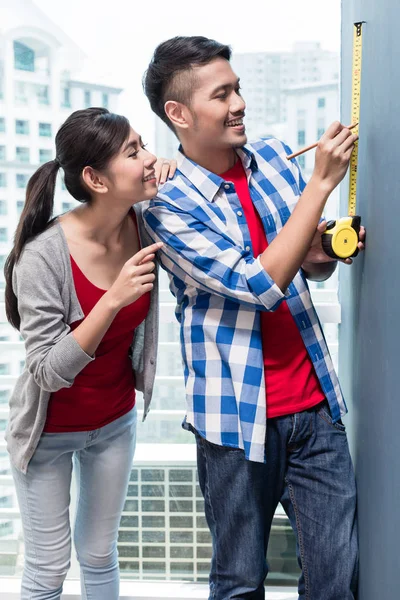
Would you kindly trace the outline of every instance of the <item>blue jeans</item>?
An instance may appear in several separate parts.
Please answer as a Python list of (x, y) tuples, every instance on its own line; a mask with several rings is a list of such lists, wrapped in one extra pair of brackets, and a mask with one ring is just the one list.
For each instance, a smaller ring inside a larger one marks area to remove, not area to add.
[(14, 468), (13, 473), (22, 518), (25, 546), (25, 562), (22, 580), (21, 600), (60, 600), (63, 583), (70, 565), (71, 545), (71, 532), (69, 515), (70, 491), (73, 459), (77, 478), (78, 499), (74, 532), (74, 542), (81, 571), (82, 599), (87, 600), (117, 600), (119, 596), (119, 573), (117, 549), (118, 528), (126, 496), (136, 441), (136, 407), (127, 414), (97, 430), (81, 432), (59, 433), (43, 433), (33, 457), (29, 463), (26, 475)]
[(260, 600), (265, 598), (264, 581), (268, 572), (266, 557), (271, 524), (277, 506), (280, 501), (295, 532), (297, 543), (297, 556), (301, 571), (298, 588), (299, 600), (351, 600), (355, 599), (358, 565), (358, 551), (356, 517), (356, 488), (345, 428), (341, 423), (332, 424), (328, 403), (324, 402), (313, 409), (291, 415), (269, 419), (266, 438), (267, 465), (245, 460), (243, 451), (219, 446), (206, 441), (196, 433), (199, 479), (205, 502), (205, 511), (213, 542), (213, 553), (210, 577), (210, 600), (242, 599)]

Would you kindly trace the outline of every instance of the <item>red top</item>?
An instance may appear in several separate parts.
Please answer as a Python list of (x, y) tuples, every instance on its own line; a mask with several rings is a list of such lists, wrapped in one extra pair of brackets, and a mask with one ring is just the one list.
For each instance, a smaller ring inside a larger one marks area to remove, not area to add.
[[(86, 431), (100, 428), (129, 412), (135, 404), (135, 383), (131, 360), (128, 354), (133, 338), (135, 329), (145, 318), (148, 312), (150, 303), (150, 295), (148, 292), (132, 304), (120, 309), (99, 345), (95, 354), (95, 360), (90, 363), (77, 375), (71, 388), (64, 388), (51, 394), (44, 431), (55, 433), (59, 432)], [(81, 271), (71, 256), (71, 264), (77, 296), (86, 317), (106, 291), (92, 284)], [(70, 324), (73, 331), (83, 320)]]
[[(315, 405), (322, 401), (324, 397), (320, 384), (297, 326), (285, 300), (283, 301), (275, 312), (261, 311), (261, 327), (267, 403), (267, 417), (271, 418), (302, 411)], [(233, 182), (244, 212), (248, 226), (253, 247), (254, 256), (258, 257), (266, 248), (268, 244), (261, 219), (252, 202), (246, 177), (241, 161), (239, 159), (233, 168), (221, 175), (225, 180)]]

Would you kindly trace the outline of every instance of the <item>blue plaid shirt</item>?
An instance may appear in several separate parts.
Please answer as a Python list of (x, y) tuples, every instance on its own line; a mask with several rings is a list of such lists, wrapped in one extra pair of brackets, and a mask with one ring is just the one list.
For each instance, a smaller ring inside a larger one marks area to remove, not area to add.
[[(200, 435), (215, 444), (244, 449), (246, 458), (259, 462), (265, 462), (266, 403), (260, 311), (273, 311), (285, 299), (297, 325), (331, 409), (333, 420), (337, 421), (347, 410), (318, 317), (313, 305), (304, 273), (300, 269), (284, 295), (254, 255), (247, 222), (233, 184), (201, 167), (179, 152), (177, 173), (174, 179), (166, 183), (144, 211), (145, 226), (153, 240), (165, 242), (160, 255), (161, 263), (170, 276), (170, 287), (177, 301), (176, 313), (179, 323), (186, 389), (187, 407), (185, 425), (194, 427)], [(257, 141), (237, 150), (247, 175), (251, 197), (263, 223), (268, 242), (272, 242), (290, 216), (305, 186), (297, 162), (285, 159), (291, 149), (273, 138)]]

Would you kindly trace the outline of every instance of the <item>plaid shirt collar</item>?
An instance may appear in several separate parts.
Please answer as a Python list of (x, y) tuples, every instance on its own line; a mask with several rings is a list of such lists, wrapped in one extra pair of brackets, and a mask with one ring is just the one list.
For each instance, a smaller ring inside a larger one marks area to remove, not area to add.
[[(213, 202), (222, 185), (225, 183), (225, 180), (220, 176), (200, 166), (189, 158), (185, 156), (182, 146), (180, 144), (177, 157), (177, 168), (196, 188), (203, 197), (210, 202)], [(246, 172), (249, 168), (253, 172), (258, 169), (257, 161), (253, 152), (244, 146), (235, 150), (242, 163)]]

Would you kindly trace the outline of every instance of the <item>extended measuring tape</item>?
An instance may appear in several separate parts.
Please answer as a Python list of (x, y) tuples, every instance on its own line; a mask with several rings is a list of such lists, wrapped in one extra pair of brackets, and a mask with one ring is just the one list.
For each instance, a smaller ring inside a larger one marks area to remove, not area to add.
[[(356, 215), (357, 170), (358, 164), (358, 140), (354, 143), (354, 148), (351, 156), (349, 170), (349, 187), (348, 216), (337, 220), (328, 221), (326, 231), (322, 236), (322, 246), (326, 254), (333, 258), (345, 259), (351, 257), (357, 256), (358, 250), (359, 235), (361, 222), (361, 217)], [(353, 46), (352, 75), (351, 102), (351, 123), (359, 123), (360, 107), (361, 71), (362, 49), (362, 26), (363, 22), (354, 23)]]

